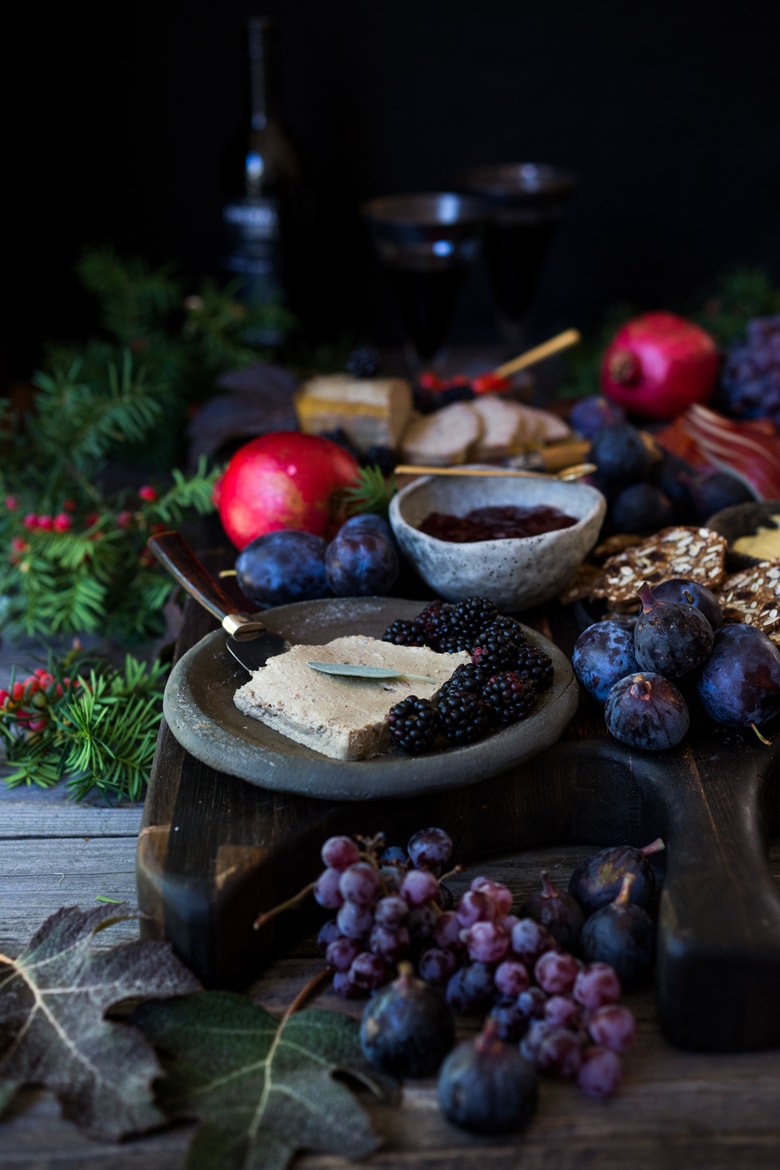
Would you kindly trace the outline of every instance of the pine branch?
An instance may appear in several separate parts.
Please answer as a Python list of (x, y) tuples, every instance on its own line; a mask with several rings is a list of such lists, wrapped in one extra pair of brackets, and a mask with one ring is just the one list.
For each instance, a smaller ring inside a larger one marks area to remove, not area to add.
[(96, 788), (109, 801), (143, 799), (154, 754), (162, 709), (162, 696), (166, 669), (159, 661), (149, 666), (128, 654), (122, 671), (102, 661), (86, 670), (87, 659), (75, 663), (68, 657), (50, 660), (48, 668), (38, 670), (6, 691), (0, 691), (0, 736), (5, 741), (7, 761), (12, 770), (5, 782), (9, 787), (30, 786), (50, 787), (64, 781), (71, 799), (82, 800)]

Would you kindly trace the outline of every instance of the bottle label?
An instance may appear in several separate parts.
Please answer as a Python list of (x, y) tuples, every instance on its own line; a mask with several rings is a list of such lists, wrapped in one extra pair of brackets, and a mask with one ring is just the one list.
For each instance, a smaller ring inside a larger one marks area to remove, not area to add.
[[(241, 278), (237, 294), (240, 300), (254, 310), (270, 304), (282, 302), (284, 286), (283, 262), (278, 204), (273, 198), (236, 200), (223, 206), (222, 214), (225, 242), (223, 266), (228, 276)], [(278, 329), (273, 329), (261, 340), (268, 342), (279, 340)]]
[(226, 246), (224, 262), (226, 271), (233, 276), (251, 274), (264, 277), (268, 284), (268, 294), (265, 299), (280, 295), (283, 285), (282, 259), (278, 207), (275, 201), (269, 199), (238, 201), (225, 205), (223, 209), (223, 220)]

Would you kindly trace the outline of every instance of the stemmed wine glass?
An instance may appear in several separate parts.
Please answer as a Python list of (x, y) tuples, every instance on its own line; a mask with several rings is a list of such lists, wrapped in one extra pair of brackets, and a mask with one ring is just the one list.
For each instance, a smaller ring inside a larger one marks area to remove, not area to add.
[(486, 218), (484, 241), (484, 256), (495, 307), (499, 332), (507, 358), (520, 353), (527, 345), (527, 320), (550, 248), (579, 181), (570, 171), (551, 165), (530, 163), (475, 166), (459, 176), (457, 186), (465, 192), (483, 201)]
[(484, 222), (484, 209), (481, 200), (450, 192), (425, 192), (384, 196), (370, 200), (360, 208), (395, 302), (402, 328), (407, 362), (414, 374), (433, 364), (441, 355), (448, 340), (461, 292), (469, 270), (479, 250)]

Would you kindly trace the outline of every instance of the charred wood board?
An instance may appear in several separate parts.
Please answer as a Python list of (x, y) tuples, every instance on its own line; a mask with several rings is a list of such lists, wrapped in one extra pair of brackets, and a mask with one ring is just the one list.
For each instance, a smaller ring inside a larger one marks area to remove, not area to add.
[[(281, 947), (315, 925), (314, 906), (280, 915), (259, 931), (252, 927), (258, 914), (290, 897), (318, 874), (320, 845), (330, 833), (370, 834), (382, 830), (389, 841), (402, 843), (415, 828), (438, 824), (452, 835), (456, 860), (468, 865), (498, 853), (555, 844), (644, 845), (660, 835), (666, 844), (665, 869), (659, 904), (656, 985), (660, 1026), (668, 1040), (679, 1047), (702, 1051), (739, 1051), (780, 1046), (780, 900), (767, 863), (767, 838), (780, 829), (776, 778), (780, 745), (762, 743), (753, 733), (695, 721), (684, 746), (664, 753), (634, 752), (608, 737), (598, 710), (586, 698), (559, 742), (540, 755), (489, 780), (428, 796), (366, 802), (334, 802), (265, 790), (206, 766), (185, 752), (164, 723), (161, 729), (138, 842), (136, 873), (139, 907), (147, 916), (146, 935), (169, 939), (182, 959), (208, 986), (239, 987), (249, 983)], [(181, 654), (213, 628), (213, 618), (190, 602), (178, 650)]]

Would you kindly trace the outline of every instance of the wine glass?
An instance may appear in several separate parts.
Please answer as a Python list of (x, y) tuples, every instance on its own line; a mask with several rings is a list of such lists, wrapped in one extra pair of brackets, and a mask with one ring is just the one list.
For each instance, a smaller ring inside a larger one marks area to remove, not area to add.
[(466, 276), (479, 250), (484, 222), (484, 210), (481, 200), (450, 192), (426, 192), (376, 197), (361, 206), (360, 211), (368, 227), (398, 312), (403, 332), (406, 360), (414, 373), (434, 364), (447, 343)]
[(540, 277), (551, 246), (579, 180), (571, 172), (552, 165), (532, 163), (475, 166), (461, 174), (457, 185), (470, 195), (483, 200), (486, 217), (484, 240), (484, 257), (496, 310), (498, 329), (508, 358), (521, 353), (527, 344), (527, 318), (534, 301)]

